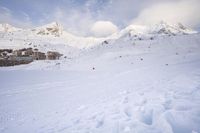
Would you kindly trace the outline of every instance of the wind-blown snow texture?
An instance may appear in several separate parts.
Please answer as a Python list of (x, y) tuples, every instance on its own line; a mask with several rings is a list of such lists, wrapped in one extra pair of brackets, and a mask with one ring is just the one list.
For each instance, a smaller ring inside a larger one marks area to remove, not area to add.
[[(196, 133), (200, 132), (200, 48), (200, 34), (168, 36), (153, 36), (153, 39), (135, 39), (135, 35), (124, 34), (117, 39), (110, 38), (105, 42), (91, 48), (78, 50), (70, 47), (67, 48), (77, 53), (72, 57), (56, 61), (36, 61), (31, 64), (4, 68), (0, 68), (0, 133), (50, 133), (54, 132), (65, 133)], [(53, 44), (48, 44), (54, 46)]]

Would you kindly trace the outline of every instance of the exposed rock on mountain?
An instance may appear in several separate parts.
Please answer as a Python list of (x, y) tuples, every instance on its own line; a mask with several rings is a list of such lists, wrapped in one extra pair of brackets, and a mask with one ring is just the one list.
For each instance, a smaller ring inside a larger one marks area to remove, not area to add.
[(44, 26), (36, 28), (37, 29), (34, 29), (32, 30), (36, 32), (36, 34), (41, 35), (52, 35), (58, 37), (62, 35), (63, 33), (63, 27), (59, 24), (57, 22), (53, 22), (53, 23), (48, 24)]

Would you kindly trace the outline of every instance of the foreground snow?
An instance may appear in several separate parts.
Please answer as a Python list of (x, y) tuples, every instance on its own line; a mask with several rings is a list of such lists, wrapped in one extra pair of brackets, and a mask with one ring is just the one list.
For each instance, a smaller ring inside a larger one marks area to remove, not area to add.
[(90, 50), (80, 52), (77, 57), (58, 61), (46, 61), (34, 62), (28, 65), (4, 68), (0, 68), (0, 133), (50, 133), (54, 132), (69, 133), (173, 133), (193, 133), (200, 132), (200, 49), (200, 34), (194, 35), (156, 38), (150, 41), (130, 41), (125, 38), (117, 40), (115, 43), (96, 47)]

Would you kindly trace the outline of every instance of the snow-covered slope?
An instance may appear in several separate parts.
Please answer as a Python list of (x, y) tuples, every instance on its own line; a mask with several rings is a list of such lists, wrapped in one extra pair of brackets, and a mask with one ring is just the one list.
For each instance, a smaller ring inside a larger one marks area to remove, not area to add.
[[(37, 133), (41, 132), (64, 133), (153, 133), (200, 133), (200, 126), (200, 53), (200, 34), (161, 35), (157, 35), (152, 39), (145, 39), (144, 36), (135, 40), (130, 36), (120, 36), (116, 38), (109, 39), (105, 42), (98, 45), (77, 51), (76, 57), (53, 61), (35, 61), (31, 64), (4, 68), (0, 68), (0, 132), (3, 133)], [(54, 41), (59, 37), (55, 37), (53, 41), (47, 44), (48, 48), (52, 47), (63, 51), (74, 48), (76, 47), (70, 47), (61, 42), (58, 46)], [(137, 26), (137, 30), (146, 37), (152, 37), (151, 34), (144, 34), (145, 29)], [(34, 38), (32, 41), (44, 43), (44, 39), (40, 41), (41, 38)], [(135, 27), (130, 28), (135, 30)], [(33, 37), (36, 35), (29, 35)], [(124, 32), (125, 34), (130, 32)], [(69, 55), (75, 52), (71, 52)]]

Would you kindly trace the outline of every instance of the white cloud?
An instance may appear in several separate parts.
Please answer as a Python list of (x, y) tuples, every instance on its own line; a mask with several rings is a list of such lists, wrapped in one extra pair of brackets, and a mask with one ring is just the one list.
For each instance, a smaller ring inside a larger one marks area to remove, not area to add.
[[(22, 2), (18, 5), (15, 6), (24, 5), (22, 4), (28, 5), (28, 9), (31, 11), (23, 10), (16, 10), (8, 7), (4, 7), (0, 6), (0, 23), (9, 23), (21, 27), (32, 27), (39, 26), (56, 21), (62, 24), (65, 30), (72, 33), (76, 35), (85, 36), (91, 36), (92, 34), (96, 36), (106, 36), (113, 33), (119, 28), (121, 29), (127, 26), (131, 23), (150, 24), (156, 23), (161, 20), (172, 22), (181, 22), (186, 25), (194, 27), (196, 26), (200, 26), (200, 15), (197, 14), (200, 12), (200, 0), (86, 0), (81, 2), (74, 0), (57, 0), (62, 2), (50, 2), (44, 1), (36, 0), (32, 2)], [(110, 21), (111, 24), (105, 23), (107, 24), (101, 24), (95, 27), (94, 23), (99, 20), (105, 20)], [(113, 26), (104, 27), (108, 24)], [(113, 25), (111, 22), (115, 23), (117, 26)], [(44, 6), (49, 7), (44, 9)], [(133, 20), (131, 19), (136, 18)]]
[(94, 36), (99, 37), (105, 37), (110, 35), (118, 31), (118, 30), (117, 26), (112, 23), (113, 22), (107, 21), (98, 21), (95, 23), (94, 24), (91, 29), (91, 33), (92, 32)]
[(9, 9), (5, 7), (0, 6), (0, 23), (8, 23), (15, 26), (20, 27), (31, 27), (32, 25), (32, 23), (29, 16), (26, 13), (22, 12), (20, 14), (22, 18), (21, 20), (15, 18), (12, 11)]
[(153, 5), (144, 9), (144, 10), (139, 13), (138, 17), (133, 20), (132, 23), (137, 24), (145, 24), (149, 25), (157, 23), (160, 21), (166, 21), (170, 23), (176, 23), (180, 22), (188, 26), (195, 27), (200, 25), (200, 15), (197, 13), (200, 13), (200, 0), (178, 0), (180, 1), (163, 2), (156, 4)]
[(1, 11), (0, 16), (0, 22), (2, 23), (3, 22), (4, 23), (10, 20), (11, 16), (11, 12), (8, 8), (4, 7), (0, 7), (0, 13)]
[(45, 24), (50, 23), (53, 21), (55, 21), (61, 23), (64, 27), (64, 29), (68, 32), (72, 33), (79, 36), (89, 36), (90, 34), (90, 29), (93, 24), (95, 21), (93, 17), (92, 16), (90, 11), (86, 9), (78, 9), (80, 10), (72, 9), (68, 9), (58, 7), (51, 11), (53, 12), (49, 14), (43, 14), (44, 17), (41, 20), (40, 18), (40, 23), (41, 25)]

